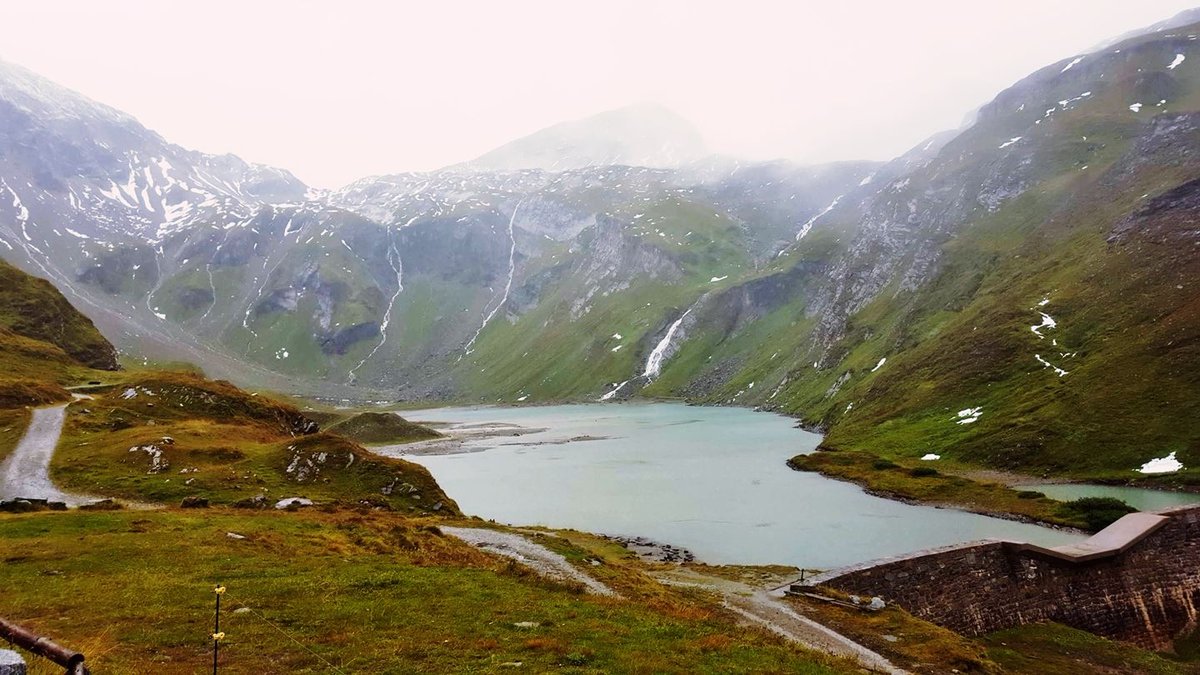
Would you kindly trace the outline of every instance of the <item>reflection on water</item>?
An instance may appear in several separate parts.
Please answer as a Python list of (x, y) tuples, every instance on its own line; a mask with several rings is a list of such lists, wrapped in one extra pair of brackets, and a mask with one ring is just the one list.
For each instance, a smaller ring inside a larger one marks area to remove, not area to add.
[[(909, 505), (868, 495), (856, 486), (787, 468), (788, 457), (813, 451), (821, 437), (795, 428), (793, 419), (739, 408), (692, 407), (680, 404), (646, 403), (642, 404), (587, 404), (521, 408), (449, 408), (405, 412), (408, 419), (465, 423), (502, 422), (546, 430), (522, 436), (473, 440), (467, 446), (487, 451), (453, 455), (408, 457), (428, 467), (442, 486), (467, 513), (512, 524), (538, 524), (613, 534), (639, 535), (691, 549), (701, 560), (714, 563), (789, 564), (811, 568), (827, 568), (930, 547), (985, 538), (1011, 538), (1050, 546), (1073, 541), (1080, 537), (1046, 528), (952, 510)], [(562, 443), (579, 435), (603, 438)]]

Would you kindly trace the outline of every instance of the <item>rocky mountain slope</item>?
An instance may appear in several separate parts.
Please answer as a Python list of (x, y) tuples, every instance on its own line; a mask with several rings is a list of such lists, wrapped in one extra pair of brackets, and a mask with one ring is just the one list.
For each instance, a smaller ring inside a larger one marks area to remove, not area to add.
[[(4, 367), (0, 389), (0, 461), (10, 452), (30, 419), (26, 406), (72, 401), (68, 386), (88, 391), (70, 406), (65, 431), (50, 466), (55, 482), (68, 491), (102, 497), (119, 497), (141, 502), (177, 502), (186, 497), (258, 507), (298, 494), (312, 500), (355, 504), (415, 513), (457, 513), (457, 507), (422, 466), (374, 454), (340, 434), (324, 432), (292, 404), (191, 373), (133, 369), (118, 371), (113, 346), (50, 284), (0, 261), (0, 362)], [(416, 424), (403, 423), (411, 438), (437, 434)], [(24, 495), (0, 493), (0, 501)]]
[[(532, 395), (518, 374), (495, 381), (486, 372), (509, 369), (529, 348), (534, 324), (565, 319), (550, 351), (561, 354), (603, 352), (584, 380), (563, 370), (561, 382), (538, 395), (600, 397), (609, 383), (640, 365), (654, 345), (643, 346), (668, 328), (678, 297), (695, 296), (764, 264), (833, 199), (858, 184), (875, 168), (866, 162), (808, 169), (784, 165), (691, 164), (685, 170), (606, 165), (555, 172), (539, 169), (484, 171), (463, 168), (365, 179), (333, 193), (311, 192), (285, 172), (178, 149), (122, 114), (63, 90), (16, 66), (0, 68), (1, 141), (19, 151), (6, 155), (0, 173), (0, 254), (56, 283), (131, 355), (198, 363), (210, 374), (248, 383), (336, 396), (434, 397)], [(602, 346), (619, 329), (630, 333), (624, 347)], [(604, 336), (591, 333), (618, 314), (625, 318)], [(636, 324), (624, 320), (636, 301)]]
[(703, 389), (694, 380), (676, 385), (708, 400), (746, 402), (802, 413), (809, 422), (830, 429), (827, 444), (911, 459), (933, 452), (949, 462), (1119, 479), (1132, 479), (1143, 462), (1175, 452), (1186, 467), (1199, 460), (1196, 431), (1186, 421), (1197, 413), (1195, 366), (1197, 232), (1188, 205), (1197, 170), (1197, 25), (1142, 36), (1043, 69), (1003, 92), (982, 109), (976, 123), (943, 146), (931, 161), (891, 181), (863, 212), (826, 216), (858, 226), (845, 251), (828, 262), (829, 282), (802, 307), (758, 324), (795, 327), (755, 337), (757, 343), (781, 347), (799, 331), (808, 334), (792, 349), (799, 362), (778, 367), (761, 352), (737, 352), (733, 345), (704, 350), (704, 358), (727, 362), (738, 374)]
[[(0, 255), (52, 279), (129, 354), (194, 361), (210, 373), (243, 382), (334, 397), (522, 402), (664, 395), (790, 411), (829, 431), (828, 444), (904, 458), (940, 453), (946, 462), (1125, 478), (1144, 461), (1174, 451), (1188, 466), (1200, 451), (1186, 422), (1196, 411), (1195, 230), (1191, 220), (1200, 92), (1196, 25), (1173, 23), (1047, 67), (998, 94), (966, 129), (937, 136), (894, 161), (812, 167), (706, 159), (662, 168), (608, 163), (649, 158), (581, 151), (564, 164), (504, 159), (430, 172), (366, 178), (334, 192), (311, 191), (285, 172), (173, 147), (128, 117), (64, 91), (16, 67), (0, 66), (0, 142), (18, 149), (0, 159)], [(561, 127), (521, 141), (499, 155), (508, 158), (580, 147)]]

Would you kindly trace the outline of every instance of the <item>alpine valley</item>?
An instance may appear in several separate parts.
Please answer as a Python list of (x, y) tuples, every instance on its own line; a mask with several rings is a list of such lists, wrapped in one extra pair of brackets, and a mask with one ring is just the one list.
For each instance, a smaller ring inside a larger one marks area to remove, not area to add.
[(827, 433), (825, 446), (906, 461), (934, 452), (955, 465), (1061, 476), (1128, 479), (1144, 460), (1173, 453), (1187, 469), (1161, 480), (1190, 484), (1200, 472), (1200, 322), (1200, 15), (1188, 15), (1038, 71), (996, 95), (963, 128), (937, 135), (893, 161), (800, 166), (785, 162), (749, 163), (708, 154), (689, 123), (660, 108), (641, 105), (546, 129), (468, 162), (432, 172), (367, 177), (334, 191), (313, 190), (286, 171), (174, 146), (127, 115), (66, 90), (16, 65), (0, 63), (0, 252), (13, 265), (52, 282), (114, 343), (126, 361), (187, 362), (244, 386), (352, 401), (557, 402), (659, 397), (781, 411)]

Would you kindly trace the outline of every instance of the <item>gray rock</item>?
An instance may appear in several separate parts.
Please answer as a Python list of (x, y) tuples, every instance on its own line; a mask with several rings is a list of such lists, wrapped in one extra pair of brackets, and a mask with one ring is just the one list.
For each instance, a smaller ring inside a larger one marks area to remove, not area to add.
[(274, 508), (279, 509), (284, 509), (304, 507), (313, 505), (312, 500), (300, 497), (292, 497), (280, 500), (275, 504)]
[(17, 652), (10, 650), (0, 649), (0, 675), (26, 675), (27, 671), (25, 662), (22, 656)]

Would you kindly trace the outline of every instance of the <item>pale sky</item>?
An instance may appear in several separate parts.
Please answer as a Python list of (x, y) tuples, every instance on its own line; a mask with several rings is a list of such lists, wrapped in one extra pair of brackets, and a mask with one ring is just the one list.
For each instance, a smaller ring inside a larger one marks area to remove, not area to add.
[(968, 113), (1026, 74), (1123, 32), (1168, 18), (1191, 4), (1175, 0), (1009, 0), (998, 2), (951, 0), (708, 1), (696, 0), (431, 0), (404, 2), (273, 0), (139, 1), (43, 0), (4, 3), (0, 56), (124, 111), (179, 145), (287, 168), (312, 185), (332, 188), (370, 174), (433, 169), (474, 157), (502, 143), (554, 123), (637, 102), (660, 102), (693, 122), (714, 151), (756, 159), (784, 157), (808, 163), (847, 159), (888, 159), (941, 129), (956, 128)]

